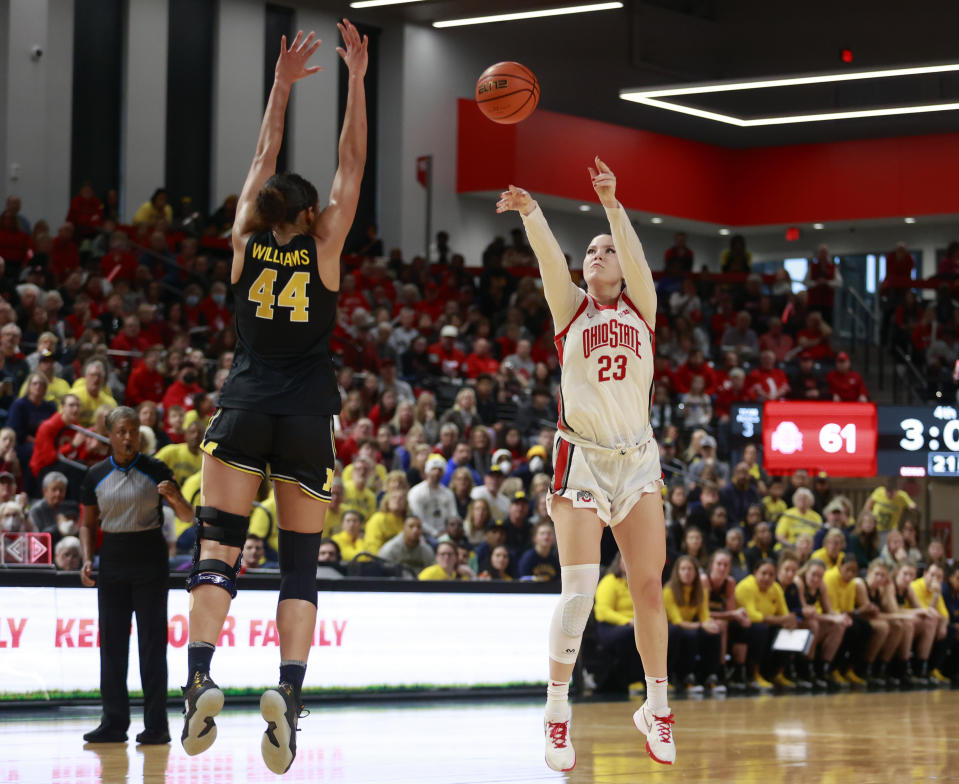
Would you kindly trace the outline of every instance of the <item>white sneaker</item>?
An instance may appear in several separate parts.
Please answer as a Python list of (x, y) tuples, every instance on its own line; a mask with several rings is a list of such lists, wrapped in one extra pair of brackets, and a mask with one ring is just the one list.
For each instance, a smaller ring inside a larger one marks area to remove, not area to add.
[(658, 763), (671, 765), (675, 762), (676, 754), (676, 748), (673, 739), (671, 725), (675, 722), (672, 712), (664, 716), (655, 716), (645, 701), (642, 706), (633, 715), (634, 726), (647, 737), (646, 750), (650, 757)]
[(546, 744), (545, 760), (548, 766), (555, 771), (566, 772), (573, 769), (576, 761), (575, 752), (569, 736), (570, 732), (571, 718), (564, 722), (550, 722), (544, 718), (544, 728)]

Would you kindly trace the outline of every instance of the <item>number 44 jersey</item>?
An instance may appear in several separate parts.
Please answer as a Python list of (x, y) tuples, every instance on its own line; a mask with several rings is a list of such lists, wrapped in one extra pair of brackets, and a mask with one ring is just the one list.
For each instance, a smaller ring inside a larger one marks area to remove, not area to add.
[(294, 414), (332, 415), (340, 411), (340, 402), (329, 347), (336, 317), (337, 293), (326, 288), (320, 278), (316, 242), (311, 235), (298, 235), (285, 245), (279, 245), (271, 230), (250, 236), (246, 247), (243, 271), (239, 281), (233, 285), (237, 338), (235, 358), (219, 399), (221, 407), (254, 410), (273, 415)]
[(609, 448), (633, 445), (644, 438), (648, 427), (654, 367), (655, 335), (624, 291), (614, 305), (603, 306), (587, 293), (569, 325), (554, 338), (562, 371), (558, 427), (587, 441)]

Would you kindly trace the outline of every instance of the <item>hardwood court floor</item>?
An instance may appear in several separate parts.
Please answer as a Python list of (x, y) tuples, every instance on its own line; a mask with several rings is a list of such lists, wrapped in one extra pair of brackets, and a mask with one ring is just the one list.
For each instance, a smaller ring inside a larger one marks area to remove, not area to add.
[[(674, 706), (679, 757), (673, 768), (658, 765), (646, 757), (641, 736), (632, 728), (631, 714), (640, 701), (579, 703), (574, 708), (573, 737), (579, 758), (575, 770), (567, 775), (550, 772), (543, 763), (542, 701), (404, 703), (318, 706), (300, 725), (298, 758), (286, 776), (275, 777), (265, 768), (258, 751), (263, 724), (258, 712), (244, 708), (227, 711), (218, 718), (219, 738), (206, 755), (187, 757), (176, 740), (170, 747), (136, 747), (132, 737), (140, 727), (136, 715), (129, 744), (83, 745), (81, 734), (96, 724), (96, 713), (88, 708), (25, 714), (9, 709), (0, 713), (0, 783), (26, 784), (225, 784), (276, 781), (352, 784), (503, 784), (568, 781), (572, 784), (631, 784), (635, 782), (798, 784), (821, 782), (849, 784), (959, 781), (959, 692), (938, 691), (895, 694), (851, 694), (677, 701)], [(171, 727), (179, 734), (179, 714), (170, 713)]]

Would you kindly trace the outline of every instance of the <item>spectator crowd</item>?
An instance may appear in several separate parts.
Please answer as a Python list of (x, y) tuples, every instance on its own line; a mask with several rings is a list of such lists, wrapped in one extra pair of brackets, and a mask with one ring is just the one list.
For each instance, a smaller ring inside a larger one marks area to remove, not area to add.
[[(959, 617), (959, 579), (936, 541), (921, 553), (912, 502), (894, 483), (879, 487), (859, 514), (819, 476), (767, 477), (756, 445), (735, 435), (731, 421), (734, 405), (772, 400), (868, 400), (867, 387), (846, 353), (833, 347), (832, 319), (841, 275), (825, 246), (810, 261), (805, 290), (796, 294), (784, 269), (769, 282), (753, 272), (743, 237), (734, 237), (721, 262), (725, 278), (693, 273), (693, 253), (678, 234), (660, 275), (652, 420), (661, 448), (668, 559), (664, 580), (676, 688), (840, 686), (944, 682), (957, 666), (951, 643)], [(560, 569), (546, 498), (551, 480), (559, 375), (552, 323), (522, 231), (491, 241), (475, 271), (440, 231), (430, 259), (387, 252), (373, 225), (344, 261), (336, 327), (331, 344), (343, 406), (334, 426), (338, 463), (318, 570), (320, 576), (366, 575), (441, 580), (558, 580)], [(162, 187), (124, 224), (113, 190), (102, 201), (84, 184), (55, 233), (44, 219), (29, 222), (14, 196), (0, 217), (0, 503), (3, 530), (48, 532), (62, 570), (79, 566), (79, 488), (86, 469), (109, 454), (104, 417), (118, 403), (137, 408), (141, 425), (141, 450), (167, 463), (191, 504), (199, 497), (200, 443), (233, 359), (236, 337), (232, 316), (229, 233), (237, 198), (231, 197), (208, 219), (169, 201)], [(633, 681), (632, 608), (611, 538), (606, 538), (603, 563), (610, 567), (595, 600), (597, 643)], [(240, 561), (245, 572), (276, 567), (277, 527), (272, 487), (263, 482)], [(193, 545), (193, 523), (166, 510), (171, 569), (188, 569)], [(782, 652), (779, 630), (808, 630), (808, 651)], [(907, 291), (887, 322), (899, 341), (912, 309)]]

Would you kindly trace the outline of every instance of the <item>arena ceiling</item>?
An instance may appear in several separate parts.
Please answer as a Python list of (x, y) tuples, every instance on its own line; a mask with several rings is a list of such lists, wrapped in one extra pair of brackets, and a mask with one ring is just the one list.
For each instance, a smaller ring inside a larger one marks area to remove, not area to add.
[[(771, 79), (801, 75), (861, 71), (959, 62), (955, 31), (959, 28), (959, 3), (936, 0), (919, 2), (846, 0), (624, 0), (624, 9), (436, 30), (482, 62), (516, 59), (535, 70), (542, 84), (541, 108), (731, 147), (748, 147), (959, 131), (959, 110), (744, 128), (621, 100), (620, 90), (726, 80)], [(959, 71), (948, 73), (700, 95), (690, 102), (701, 109), (748, 118), (776, 114), (817, 113), (959, 101)], [(438, 20), (580, 4), (595, 0), (430, 0), (374, 8), (350, 9), (346, 0), (313, 0), (313, 5), (383, 29), (402, 24), (430, 25)], [(853, 62), (844, 64), (839, 54), (845, 48), (853, 53)]]

